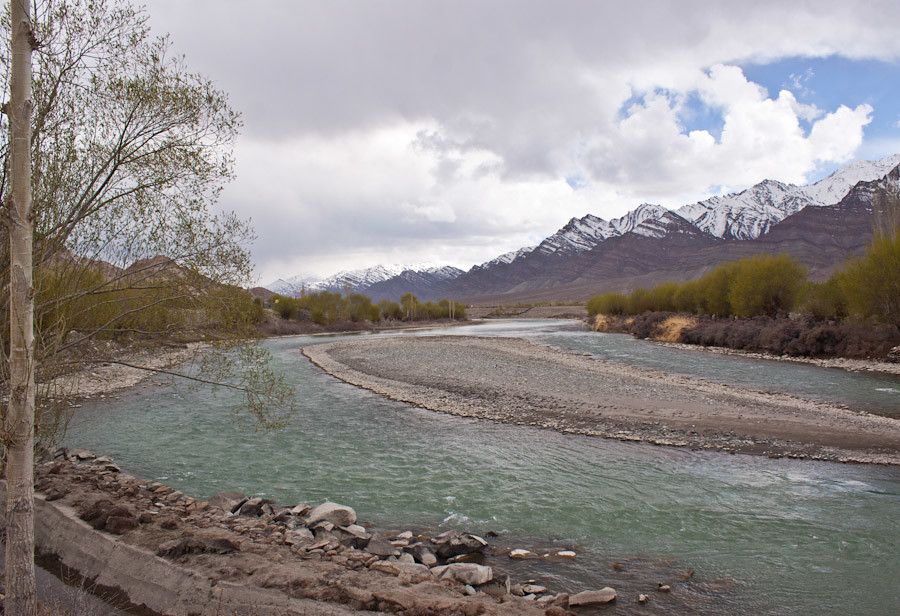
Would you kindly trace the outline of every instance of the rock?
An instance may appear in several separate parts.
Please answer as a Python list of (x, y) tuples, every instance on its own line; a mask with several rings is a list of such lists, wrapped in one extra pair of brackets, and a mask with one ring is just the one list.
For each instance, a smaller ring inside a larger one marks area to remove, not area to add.
[(45, 501), (50, 502), (64, 498), (68, 494), (68, 490), (62, 487), (58, 486), (54, 486), (45, 491)]
[(365, 548), (367, 552), (381, 558), (386, 558), (394, 555), (398, 550), (385, 539), (381, 537), (372, 537), (369, 541)]
[(157, 555), (173, 559), (188, 554), (205, 553), (228, 554), (239, 550), (239, 544), (230, 538), (223, 535), (210, 537), (185, 537), (160, 544), (157, 550)]
[(431, 573), (439, 579), (452, 579), (464, 584), (476, 586), (490, 582), (493, 578), (493, 571), (491, 567), (476, 564), (466, 563), (458, 563), (431, 568)]
[(180, 524), (179, 520), (174, 516), (169, 515), (162, 517), (159, 521), (159, 526), (164, 529), (169, 530), (173, 530), (178, 528)]
[(403, 562), (413, 564), (416, 562), (414, 556), (408, 553), (403, 553), (398, 557), (398, 562)]
[(285, 533), (284, 542), (289, 545), (301, 545), (313, 542), (315, 538), (312, 532), (305, 528), (301, 528), (294, 530), (290, 530)]
[(569, 611), (562, 607), (558, 606), (551, 606), (545, 610), (545, 616), (569, 616), (575, 614)]
[(356, 512), (350, 507), (330, 502), (326, 502), (310, 510), (307, 525), (312, 525), (320, 521), (326, 521), (338, 526), (348, 526), (356, 523), (357, 519)]
[(104, 498), (98, 498), (84, 507), (79, 516), (83, 520), (88, 523), (94, 528), (99, 530), (104, 527), (110, 512), (114, 506), (111, 500)]
[(460, 533), (457, 531), (447, 531), (430, 540), (436, 546), (434, 551), (439, 558), (444, 559), (448, 559), (459, 555), (485, 551), (488, 546), (487, 542), (480, 537), (466, 533)]
[(643, 604), (648, 603), (649, 599), (648, 595), (644, 594), (639, 594), (638, 599), (638, 603)]
[(307, 514), (312, 508), (307, 504), (299, 504), (290, 509), (290, 514), (296, 516), (302, 516)]
[(670, 592), (671, 588), (668, 584), (659, 583), (658, 586), (658, 591), (666, 593)]
[(446, 563), (471, 563), (484, 564), (484, 553), (480, 552), (473, 552), (471, 553), (462, 554), (453, 557), (446, 560)]
[(259, 497), (255, 497), (248, 499), (237, 508), (237, 514), (241, 515), (257, 517), (261, 516), (264, 511), (264, 507), (272, 502), (271, 500)]
[(537, 555), (532, 552), (525, 549), (514, 549), (510, 551), (509, 556), (512, 559), (523, 559), (532, 558)]
[(887, 354), (884, 360), (891, 363), (900, 363), (900, 345), (899, 345), (892, 348)]
[(466, 585), (464, 588), (465, 593), (469, 596), (473, 596), (477, 594), (477, 591), (474, 587), (470, 585)]
[(580, 607), (602, 605), (609, 603), (615, 600), (617, 596), (616, 591), (608, 586), (597, 591), (584, 591), (570, 596), (568, 600), (569, 607)]
[(396, 539), (401, 540), (411, 541), (413, 537), (413, 533), (410, 531), (405, 531), (396, 536)]
[(341, 530), (361, 539), (370, 539), (371, 535), (368, 533), (364, 527), (356, 524), (352, 524), (347, 526), (339, 527)]
[(577, 554), (573, 551), (569, 550), (563, 550), (556, 553), (556, 556), (562, 558), (576, 558)]
[(97, 457), (94, 453), (88, 450), (84, 449), (77, 449), (72, 451), (71, 455), (77, 460), (82, 461), (91, 460)]
[(417, 562), (429, 567), (433, 567), (438, 563), (437, 558), (429, 548), (422, 544), (417, 544), (412, 547), (412, 553)]
[(211, 497), (207, 502), (210, 506), (218, 508), (229, 513), (233, 511), (247, 499), (246, 495), (240, 492), (220, 492)]
[(546, 592), (546, 587), (540, 585), (532, 584), (526, 584), (522, 586), (523, 593), (528, 594), (542, 594)]
[(369, 565), (369, 569), (379, 571), (393, 575), (398, 576), (403, 573), (414, 575), (420, 575), (429, 573), (429, 569), (423, 565), (397, 561), (383, 561), (379, 560), (373, 562)]

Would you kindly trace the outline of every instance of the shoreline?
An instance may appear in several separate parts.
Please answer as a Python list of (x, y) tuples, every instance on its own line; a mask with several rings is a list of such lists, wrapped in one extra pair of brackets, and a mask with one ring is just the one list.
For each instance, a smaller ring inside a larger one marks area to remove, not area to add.
[[(628, 574), (620, 562), (612, 562), (603, 582), (628, 588), (623, 595), (610, 588), (571, 593), (555, 590), (539, 579), (510, 580), (510, 576), (534, 578), (534, 563), (546, 563), (545, 578), (553, 579), (553, 566), (563, 567), (582, 555), (580, 548), (512, 543), (513, 537), (487, 532), (483, 538), (465, 531), (409, 528), (401, 532), (358, 522), (355, 510), (337, 503), (280, 505), (266, 498), (222, 491), (205, 501), (185, 494), (168, 485), (127, 474), (108, 458), (83, 449), (62, 449), (36, 467), (36, 507), (43, 522), (36, 527), (37, 554), (55, 576), (57, 568), (91, 582), (89, 586), (117, 599), (117, 608), (145, 610), (149, 614), (167, 613), (176, 604), (186, 612), (212, 616), (224, 608), (254, 608), (233, 612), (259, 615), (410, 613), (449, 616), (464, 614), (495, 616), (563, 616), (568, 608), (597, 606), (614, 601), (620, 606), (637, 604), (638, 594), (655, 595), (659, 608), (683, 609), (694, 599), (693, 570), (666, 557), (644, 570), (639, 564)], [(604, 592), (603, 599), (592, 603), (587, 595)], [(660, 579), (670, 586), (659, 592)]]
[[(900, 421), (786, 395), (731, 387), (695, 378), (624, 366), (515, 338), (431, 337), (407, 339), (346, 341), (303, 347), (301, 352), (313, 363), (333, 377), (391, 399), (447, 414), (543, 428), (560, 432), (687, 448), (828, 461), (900, 465)], [(533, 375), (541, 375), (545, 383), (528, 384)], [(469, 370), (461, 362), (478, 365)], [(643, 388), (651, 391), (634, 397)]]
[[(678, 342), (668, 342), (651, 339), (647, 340), (660, 346), (684, 350), (699, 351), (722, 355), (727, 355), (757, 359), (818, 366), (823, 368), (838, 369), (850, 372), (886, 374), (900, 376), (900, 363), (892, 363), (878, 360), (843, 358), (838, 357), (830, 358), (822, 358), (768, 354), (716, 346), (707, 346)], [(634, 336), (626, 332), (607, 332), (611, 333), (619, 333)]]

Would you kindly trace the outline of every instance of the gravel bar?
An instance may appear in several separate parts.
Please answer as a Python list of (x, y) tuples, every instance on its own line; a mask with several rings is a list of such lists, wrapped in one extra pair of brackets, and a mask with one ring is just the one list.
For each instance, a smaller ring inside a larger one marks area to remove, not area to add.
[(303, 353), (318, 366), (336, 378), (401, 402), (455, 415), (553, 429), (557, 431), (663, 445), (783, 457), (900, 465), (900, 421), (778, 393), (757, 391), (715, 383), (693, 377), (644, 369), (518, 339), (457, 336), (431, 336), (349, 340), (303, 347)]

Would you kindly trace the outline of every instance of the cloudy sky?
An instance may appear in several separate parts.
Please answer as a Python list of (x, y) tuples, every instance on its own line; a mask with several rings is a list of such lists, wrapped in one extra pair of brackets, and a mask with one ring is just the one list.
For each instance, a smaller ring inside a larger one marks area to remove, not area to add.
[(252, 218), (259, 237), (253, 248), (260, 282), (300, 273), (321, 273), (382, 263), (448, 263), (465, 267), (541, 239), (577, 215), (617, 216), (645, 201), (675, 206), (719, 192), (740, 189), (767, 177), (802, 184), (853, 158), (875, 158), (900, 151), (900, 4), (895, 1), (696, 2), (528, 1), (326, 0), (314, 1), (147, 0), (154, 31), (171, 34), (176, 51), (186, 54), (189, 66), (215, 80), (244, 115), (245, 127), (236, 149), (238, 178), (224, 193), (221, 206)]

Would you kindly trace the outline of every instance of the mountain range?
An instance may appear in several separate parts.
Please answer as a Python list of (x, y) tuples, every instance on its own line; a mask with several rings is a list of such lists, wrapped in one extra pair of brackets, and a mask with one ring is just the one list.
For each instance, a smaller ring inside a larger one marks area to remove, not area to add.
[(410, 290), (422, 299), (452, 297), (468, 301), (493, 302), (581, 299), (604, 290), (626, 290), (666, 280), (682, 280), (697, 276), (718, 263), (761, 252), (787, 252), (808, 266), (813, 276), (824, 276), (847, 257), (861, 252), (871, 239), (872, 195), (879, 190), (897, 189), (900, 153), (877, 161), (854, 161), (821, 180), (805, 187), (767, 179), (745, 190), (670, 209), (645, 202), (623, 216), (609, 221), (591, 214), (572, 219), (537, 245), (509, 252), (464, 271), (454, 267), (380, 266), (340, 273), (326, 279), (298, 276), (264, 285), (276, 293), (295, 295), (303, 291), (327, 290), (364, 292), (376, 299), (395, 298)]

